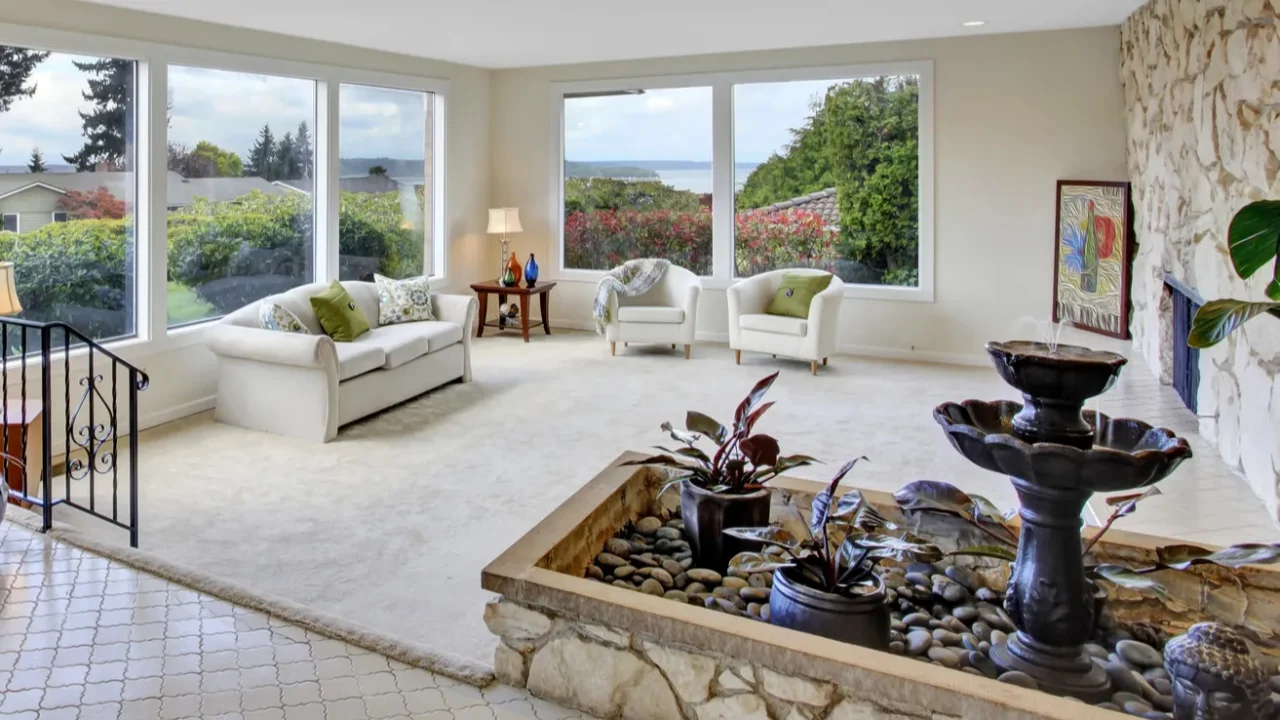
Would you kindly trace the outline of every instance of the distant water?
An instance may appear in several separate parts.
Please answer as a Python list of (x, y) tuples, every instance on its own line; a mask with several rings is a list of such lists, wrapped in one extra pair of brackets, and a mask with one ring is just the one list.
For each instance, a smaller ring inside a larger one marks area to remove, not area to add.
[[(697, 169), (693, 170), (660, 170), (656, 171), (660, 177), (661, 181), (679, 190), (684, 190), (702, 194), (711, 193), (713, 184), (712, 173), (710, 169)], [(736, 171), (736, 189), (742, 188), (753, 169), (738, 167)]]

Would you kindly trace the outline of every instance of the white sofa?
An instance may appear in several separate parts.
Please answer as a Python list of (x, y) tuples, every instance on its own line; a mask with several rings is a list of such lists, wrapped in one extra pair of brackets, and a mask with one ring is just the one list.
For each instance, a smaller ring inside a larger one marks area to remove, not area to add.
[(610, 342), (611, 354), (616, 354), (616, 343), (653, 343), (683, 345), (685, 358), (689, 358), (695, 337), (697, 310), (702, 287), (699, 277), (691, 271), (673, 265), (669, 267), (662, 279), (643, 295), (632, 297), (611, 296), (609, 306), (609, 322), (605, 329), (606, 339)]
[(740, 281), (729, 287), (727, 293), (730, 346), (735, 352), (735, 362), (740, 364), (742, 351), (766, 353), (810, 361), (812, 373), (817, 374), (819, 361), (824, 365), (836, 349), (840, 314), (845, 286), (839, 277), (833, 275), (829, 287), (814, 297), (807, 319), (770, 315), (765, 312), (781, 284), (784, 273), (807, 275), (830, 275), (826, 271), (810, 269), (787, 269), (763, 273)]
[(328, 287), (323, 283), (308, 284), (265, 299), (287, 307), (312, 331), (311, 335), (259, 329), (259, 301), (226, 316), (209, 330), (206, 342), (219, 361), (215, 420), (227, 424), (320, 442), (332, 440), (341, 426), (455, 380), (471, 381), (470, 346), (478, 307), (475, 297), (431, 293), (432, 311), (438, 320), (378, 326), (378, 294), (374, 283), (351, 281), (342, 283), (370, 323), (371, 330), (350, 342), (336, 342), (324, 334), (308, 300)]

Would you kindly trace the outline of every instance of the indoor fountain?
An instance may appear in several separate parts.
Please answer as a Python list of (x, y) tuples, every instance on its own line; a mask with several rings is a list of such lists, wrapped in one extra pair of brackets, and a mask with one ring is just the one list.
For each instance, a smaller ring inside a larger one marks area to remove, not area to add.
[(961, 455), (982, 468), (1010, 476), (1020, 499), (1021, 534), (1017, 558), (1005, 597), (1005, 607), (1019, 630), (1004, 643), (992, 648), (990, 656), (1002, 669), (1026, 672), (1044, 689), (1094, 703), (1106, 700), (1112, 691), (1106, 672), (1083, 652), (1082, 645), (1092, 637), (1101, 603), (1101, 590), (1086, 577), (1080, 532), (1082, 510), (1093, 493), (1139, 489), (1159, 482), (1192, 454), (1186, 441), (1170, 432), (1133, 419), (1115, 419), (1082, 408), (1086, 401), (1111, 389), (1127, 359), (1117, 354), (1074, 346), (1024, 342), (990, 343), (987, 348), (1002, 378), (1022, 393), (1024, 405), (1009, 401), (946, 403), (935, 409), (935, 417)]

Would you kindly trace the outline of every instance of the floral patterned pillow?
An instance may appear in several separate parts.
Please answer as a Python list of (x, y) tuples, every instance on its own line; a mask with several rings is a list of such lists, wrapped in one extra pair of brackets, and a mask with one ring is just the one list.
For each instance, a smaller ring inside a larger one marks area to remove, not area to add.
[(259, 324), (262, 329), (276, 331), (304, 334), (309, 335), (313, 334), (292, 311), (275, 302), (262, 301), (260, 305), (259, 314)]
[(427, 277), (416, 277), (400, 280), (396, 280), (375, 274), (374, 278), (377, 287), (379, 300), (379, 325), (387, 325), (399, 323), (421, 321), (434, 321), (430, 300), (430, 290)]

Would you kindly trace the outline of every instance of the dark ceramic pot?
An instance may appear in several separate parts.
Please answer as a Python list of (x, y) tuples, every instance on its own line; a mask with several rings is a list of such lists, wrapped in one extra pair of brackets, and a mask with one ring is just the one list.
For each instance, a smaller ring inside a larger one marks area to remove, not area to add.
[(790, 567), (776, 570), (769, 604), (771, 624), (840, 641), (884, 651), (889, 649), (891, 620), (884, 583), (877, 577), (877, 589), (873, 593), (856, 597), (828, 593), (807, 586), (796, 580), (797, 572)]
[(729, 528), (767, 526), (769, 522), (771, 495), (769, 490), (764, 489), (748, 494), (717, 494), (700, 488), (686, 480), (681, 483), (681, 508), (686, 531), (691, 540), (698, 566), (724, 573), (730, 559), (736, 554), (746, 551), (760, 551), (761, 543), (744, 541), (724, 535), (722, 530)]

